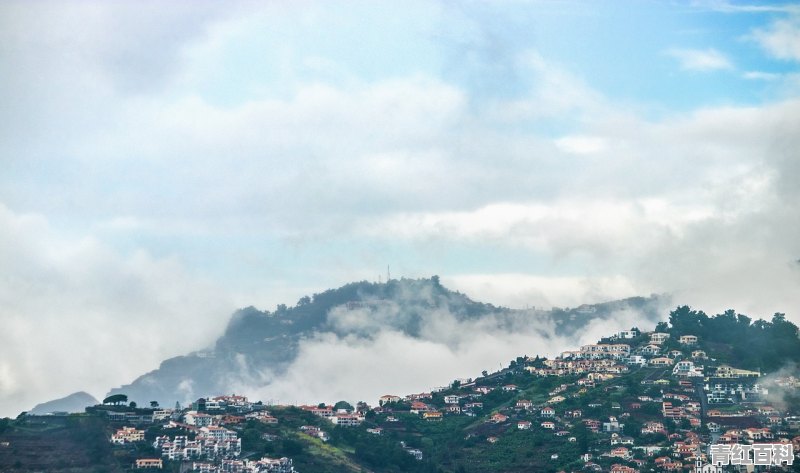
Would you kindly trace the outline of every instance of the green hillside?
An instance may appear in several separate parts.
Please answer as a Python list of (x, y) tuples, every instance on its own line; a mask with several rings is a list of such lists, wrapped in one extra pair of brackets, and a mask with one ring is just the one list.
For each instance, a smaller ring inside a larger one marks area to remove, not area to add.
[[(797, 327), (778, 313), (769, 321), (755, 320), (730, 312), (712, 316), (680, 306), (652, 333), (612, 334), (596, 343), (553, 360), (538, 357), (513, 359), (505, 369), (470, 380), (454, 381), (448, 389), (431, 393), (404, 393), (372, 407), (366, 405), (270, 406), (259, 404), (208, 408), (206, 399), (157, 423), (142, 420), (155, 409), (136, 409), (117, 404), (91, 408), (89, 414), (65, 416), (25, 416), (0, 423), (0, 471), (17, 472), (42, 471), (129, 471), (136, 458), (159, 458), (160, 451), (152, 445), (158, 436), (186, 435), (191, 439), (202, 434), (197, 428), (186, 424), (191, 409), (206, 413), (241, 439), (241, 455), (235, 460), (288, 457), (297, 472), (431, 472), (454, 473), (594, 471), (663, 471), (665, 464), (679, 471), (706, 457), (708, 445), (738, 431), (737, 443), (800, 441), (800, 380), (790, 370), (800, 347)], [(136, 421), (145, 432), (145, 441), (112, 447), (107, 439), (118, 428)], [(194, 463), (167, 460), (164, 469), (176, 472)], [(329, 416), (358, 420), (356, 426), (335, 426)], [(718, 386), (734, 386), (730, 399), (720, 398)], [(655, 345), (659, 352), (646, 355), (646, 363), (629, 363), (652, 350)], [(615, 350), (627, 356), (605, 356)], [(112, 416), (129, 415), (127, 421)]]

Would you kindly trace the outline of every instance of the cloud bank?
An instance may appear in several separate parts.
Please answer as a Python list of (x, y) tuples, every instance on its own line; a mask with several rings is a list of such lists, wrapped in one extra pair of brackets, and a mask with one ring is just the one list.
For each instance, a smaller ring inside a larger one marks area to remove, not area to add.
[(100, 399), (111, 382), (122, 383), (156, 366), (163, 358), (184, 353), (212, 342), (227, 322), (224, 317), (232, 304), (216, 286), (189, 274), (177, 261), (157, 258), (142, 252), (122, 256), (92, 238), (65, 239), (58, 235), (41, 216), (16, 214), (0, 205), (0, 267), (13, 269), (3, 271), (0, 287), (3, 327), (0, 333), (0, 394), (3, 415), (15, 415), (57, 395), (64, 395), (86, 389)]
[[(327, 2), (250, 4), (172, 3), (165, 5), (86, 1), (66, 5), (54, 2), (5, 2), (0, 8), (0, 61), (9, 74), (0, 74), (0, 278), (0, 414), (11, 415), (36, 403), (83, 389), (96, 395), (155, 366), (162, 358), (200, 348), (212, 340), (236, 305), (268, 307), (353, 280), (374, 279), (391, 263), (394, 274), (415, 277), (441, 274), (443, 281), (479, 300), (516, 307), (578, 304), (669, 291), (677, 302), (716, 312), (729, 308), (764, 318), (779, 310), (799, 323), (800, 288), (800, 190), (800, 114), (796, 10), (772, 6), (699, 5), (708, 24), (689, 24), (668, 4), (603, 9), (593, 5), (520, 5), (512, 13), (496, 5), (417, 2), (348, 4), (349, 8)], [(426, 386), (443, 371), (477, 371), (481, 342), (441, 346), (379, 330), (376, 340), (321, 339), (305, 348), (297, 366), (314, 362), (325, 347), (338, 349), (340, 365), (372, 353), (389, 367), (422, 353), (443, 364), (424, 377)], [(490, 328), (459, 326), (459, 330), (483, 331), (499, 357), (538, 343), (537, 338), (505, 339)]]
[(439, 386), (446, 386), (456, 379), (476, 378), (484, 370), (493, 372), (507, 366), (509, 361), (525, 355), (543, 355), (551, 357), (566, 349), (595, 341), (616, 331), (637, 326), (643, 330), (654, 328), (655, 322), (651, 317), (631, 307), (624, 307), (603, 318), (594, 319), (574, 336), (559, 336), (556, 332), (556, 322), (541, 311), (523, 311), (512, 314), (497, 313), (477, 319), (458, 318), (446, 305), (423, 313), (417, 337), (403, 330), (409, 324), (408, 315), (401, 310), (402, 301), (391, 301), (366, 308), (351, 309), (339, 305), (327, 314), (331, 332), (318, 333), (301, 342), (298, 355), (284, 373), (277, 375), (267, 370), (262, 371), (260, 376), (244, 375), (241, 382), (232, 384), (232, 390), (272, 403), (313, 404), (346, 400), (352, 403), (361, 400), (376, 404), (379, 396), (389, 393), (402, 394), (427, 391)]

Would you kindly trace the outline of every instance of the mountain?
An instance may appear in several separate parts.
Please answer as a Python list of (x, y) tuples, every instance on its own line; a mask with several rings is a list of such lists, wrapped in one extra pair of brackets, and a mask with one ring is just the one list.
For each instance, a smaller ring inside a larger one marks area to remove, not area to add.
[(83, 412), (86, 407), (98, 404), (98, 401), (91, 395), (85, 392), (76, 392), (65, 397), (39, 404), (29, 411), (28, 414), (39, 415), (49, 414), (56, 412), (79, 413)]
[[(606, 330), (597, 343), (571, 347), (560, 357), (520, 356), (499, 370), (431, 392), (384, 395), (379, 405), (336, 403), (308, 406), (268, 405), (236, 395), (217, 398), (213, 407), (205, 403), (172, 412), (109, 403), (87, 409), (84, 414), (0, 419), (0, 471), (12, 473), (47, 471), (68, 473), (129, 471), (136, 460), (162, 458), (164, 471), (185, 471), (200, 459), (209, 471), (228, 471), (233, 463), (257, 472), (265, 463), (286, 472), (465, 473), (549, 473), (589, 471), (623, 473), (693, 470), (698, 461), (706, 466), (712, 458), (710, 446), (734, 438), (747, 449), (770, 444), (771, 466), (794, 461), (794, 467), (768, 467), (762, 471), (800, 471), (789, 446), (800, 441), (800, 375), (794, 362), (800, 355), (800, 329), (778, 312), (770, 321), (754, 320), (732, 311), (710, 316), (682, 305), (670, 313), (668, 322), (659, 322), (655, 332)], [(203, 447), (176, 447), (178, 435), (201, 439)], [(218, 426), (213, 430), (194, 426), (201, 415)], [(230, 454), (226, 441), (241, 447)], [(229, 439), (222, 443), (214, 440), (220, 434)], [(137, 437), (119, 440), (130, 433)]]
[(211, 348), (165, 360), (158, 369), (141, 376), (131, 383), (112, 390), (108, 395), (123, 393), (142, 405), (154, 400), (163, 405), (194, 400), (201, 396), (230, 393), (232, 386), (263, 386), (285, 373), (297, 356), (303, 342), (326, 336), (347, 337), (354, 339), (370, 339), (385, 330), (400, 332), (406, 337), (423, 338), (434, 343), (448, 343), (447, 334), (429, 330), (432, 325), (447, 323), (486, 327), (508, 333), (520, 330), (540, 330), (542, 337), (571, 336), (595, 319), (606, 319), (625, 311), (634, 311), (645, 324), (656, 320), (665, 302), (663, 297), (635, 298), (569, 309), (535, 310), (515, 310), (474, 301), (465, 295), (448, 289), (435, 276), (427, 279), (393, 279), (386, 283), (356, 282), (301, 298), (295, 306), (280, 305), (272, 312), (249, 307), (234, 312), (224, 333)]

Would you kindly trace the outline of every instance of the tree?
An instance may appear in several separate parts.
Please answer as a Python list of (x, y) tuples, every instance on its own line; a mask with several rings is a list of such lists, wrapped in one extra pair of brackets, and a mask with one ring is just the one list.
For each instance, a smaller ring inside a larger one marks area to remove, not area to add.
[(334, 406), (334, 410), (344, 409), (345, 410), (351, 413), (354, 409), (352, 405), (345, 401), (338, 401)]
[(127, 395), (123, 394), (116, 394), (108, 397), (103, 400), (103, 404), (108, 404), (119, 405), (127, 403), (128, 399)]
[(158, 401), (150, 401), (150, 404), (151, 408), (155, 408), (154, 409), (159, 407), (159, 405)]
[(137, 403), (135, 401), (131, 401), (129, 404), (129, 407), (134, 408), (138, 407), (137, 406)]

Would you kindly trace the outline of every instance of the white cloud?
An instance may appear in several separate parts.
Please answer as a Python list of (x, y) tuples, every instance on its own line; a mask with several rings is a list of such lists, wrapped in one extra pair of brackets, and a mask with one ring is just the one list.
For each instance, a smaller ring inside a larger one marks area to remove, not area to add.
[(118, 254), (92, 237), (64, 238), (41, 216), (15, 213), (0, 204), (0, 266), (4, 268), (0, 289), (0, 318), (3, 326), (0, 341), (0, 415), (13, 416), (42, 402), (83, 389), (100, 398), (112, 384), (125, 382), (154, 367), (165, 358), (190, 351), (213, 341), (226, 322), (224, 315), (231, 312), (232, 306), (216, 286), (192, 276), (174, 259), (153, 257), (142, 251), (127, 255)]
[[(42, 381), (63, 349), (71, 366), (53, 376), (57, 389), (96, 391), (130, 380), (164, 356), (194, 349), (225, 321), (230, 296), (241, 304), (291, 303), (298, 295), (377, 272), (363, 268), (397, 260), (417, 274), (428, 274), (456, 248), (469, 247), (475, 260), (434, 271), (477, 298), (512, 305), (569, 305), (642, 293), (676, 291), (676, 301), (711, 311), (729, 306), (763, 316), (797, 307), (798, 202), (800, 105), (794, 99), (750, 107), (713, 107), (659, 119), (603, 96), (589, 83), (539, 52), (501, 47), (491, 31), (466, 34), (479, 48), (466, 72), (484, 71), (477, 89), (513, 85), (515, 94), (481, 94), (433, 68), (406, 70), (373, 78), (323, 49), (305, 52), (302, 42), (287, 41), (280, 58), (264, 58), (250, 40), (260, 38), (268, 14), (219, 13), (213, 4), (164, 10), (84, 2), (74, 5), (20, 2), (1, 6), (0, 55), (13, 73), (0, 76), (0, 164), (0, 200), (15, 209), (34, 209), (40, 217), (0, 210), (0, 256), (10, 283), (0, 286), (6, 345), (0, 363), (4, 405), (23, 408), (67, 392), (49, 392)], [(797, 60), (797, 22), (794, 16), (757, 31), (752, 37), (776, 58)], [(687, 71), (734, 70), (732, 59), (716, 49), (669, 49)], [(328, 18), (312, 8), (275, 21), (292, 30), (299, 20), (310, 30)], [(431, 349), (454, 367), (464, 353), (409, 340), (406, 349)], [(344, 340), (322, 340), (320, 345), (341, 348), (344, 362), (364, 355), (365, 346), (347, 347)], [(177, 340), (158, 331), (164, 313), (171, 330), (207, 329)], [(114, 348), (125, 358), (125, 370), (96, 354)], [(217, 325), (199, 326), (186, 319), (192, 313), (213, 314)], [(186, 273), (210, 267), (216, 284), (205, 283)], [(115, 346), (119, 326), (136, 336), (129, 346)], [(191, 264), (152, 255), (182, 253)], [(226, 73), (252, 81), (231, 83), (216, 76)], [(303, 282), (283, 280), (288, 265)], [(766, 80), (772, 77), (752, 70), (744, 78)], [(37, 341), (30, 350), (17, 342), (27, 337)], [(407, 49), (430, 53), (428, 42)], [(210, 301), (194, 299), (193, 294), (209, 294)], [(91, 329), (90, 343), (77, 343)], [(243, 55), (229, 58), (227, 46)], [(235, 246), (237, 259), (223, 251)]]
[(593, 154), (604, 150), (608, 147), (605, 138), (594, 136), (572, 135), (557, 139), (555, 143), (558, 148), (566, 152), (576, 154)]
[(743, 72), (742, 77), (748, 80), (757, 80), (770, 81), (779, 80), (782, 76), (781, 74), (764, 72), (762, 71), (748, 71), (744, 73)]
[(779, 59), (795, 61), (800, 61), (800, 12), (796, 12), (787, 18), (775, 20), (768, 29), (756, 29), (750, 37), (754, 40), (768, 53), (774, 57)]
[(473, 299), (483, 301), (495, 301), (506, 306), (520, 309), (531, 307), (547, 309), (553, 306), (560, 307), (576, 307), (581, 304), (602, 302), (651, 293), (653, 288), (640, 287), (636, 282), (620, 275), (602, 276), (567, 276), (533, 275), (528, 273), (490, 274), (465, 274), (442, 277), (443, 284), (470, 295)]
[(686, 70), (706, 72), (709, 71), (733, 69), (733, 65), (727, 57), (716, 49), (710, 48), (704, 50), (698, 49), (687, 49), (673, 48), (665, 52), (679, 61), (681, 68)]
[(754, 3), (750, 4), (734, 3), (723, 0), (694, 0), (691, 2), (693, 7), (728, 13), (752, 13), (775, 12), (783, 13), (790, 12), (794, 12), (798, 10), (795, 5), (787, 4), (772, 4), (766, 3), (760, 4)]
[(457, 378), (475, 378), (484, 370), (495, 371), (522, 355), (540, 355), (553, 356), (564, 350), (595, 342), (603, 335), (612, 331), (638, 326), (646, 330), (653, 325), (635, 310), (621, 310), (607, 320), (597, 320), (584, 327), (578, 338), (568, 339), (555, 335), (555, 325), (540, 318), (533, 312), (521, 314), (508, 327), (500, 316), (492, 316), (476, 321), (459, 321), (445, 308), (423, 315), (419, 339), (392, 329), (391, 324), (375, 325), (374, 319), (393, 319), (397, 314), (390, 310), (385, 314), (368, 311), (338, 315), (340, 324), (344, 316), (347, 330), (358, 332), (359, 324), (370, 337), (340, 336), (328, 333), (301, 342), (299, 355), (282, 376), (266, 371), (260, 381), (247, 377), (242, 384), (235, 386), (236, 392), (243, 392), (254, 398), (279, 403), (305, 403), (334, 402), (339, 400), (376, 402), (379, 396), (389, 393), (402, 394), (427, 391), (434, 387), (447, 385)]

